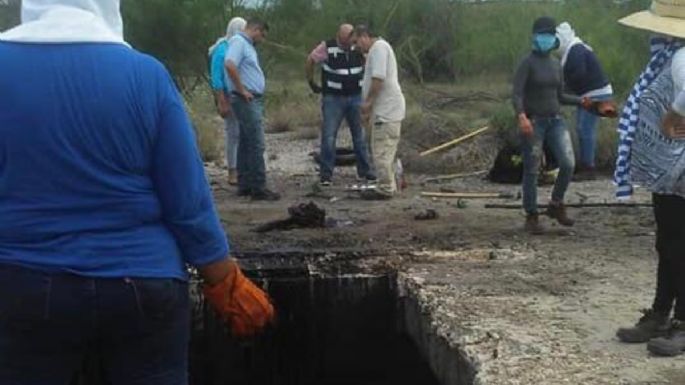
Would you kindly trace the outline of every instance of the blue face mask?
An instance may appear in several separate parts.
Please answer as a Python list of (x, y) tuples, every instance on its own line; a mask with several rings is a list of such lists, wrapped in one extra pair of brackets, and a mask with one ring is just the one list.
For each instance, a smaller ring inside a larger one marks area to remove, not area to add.
[(558, 47), (557, 46), (557, 39), (554, 34), (544, 33), (540, 33), (538, 34), (534, 34), (532, 39), (533, 43), (533, 50), (537, 52), (547, 53)]

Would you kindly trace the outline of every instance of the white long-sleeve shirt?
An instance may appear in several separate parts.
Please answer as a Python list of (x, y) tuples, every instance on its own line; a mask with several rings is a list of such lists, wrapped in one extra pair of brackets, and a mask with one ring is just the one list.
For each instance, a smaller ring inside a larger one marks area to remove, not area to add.
[(685, 48), (682, 48), (677, 51), (672, 60), (671, 68), (674, 86), (674, 91), (675, 93), (672, 105), (673, 110), (682, 116), (685, 116)]

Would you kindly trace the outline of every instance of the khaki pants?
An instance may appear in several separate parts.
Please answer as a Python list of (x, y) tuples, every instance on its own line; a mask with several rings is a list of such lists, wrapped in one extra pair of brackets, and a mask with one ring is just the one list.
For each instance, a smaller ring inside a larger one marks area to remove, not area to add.
[(401, 132), (401, 121), (395, 122), (376, 122), (369, 131), (373, 161), (375, 167), (378, 180), (378, 190), (384, 193), (392, 194), (397, 191), (395, 176), (396, 155)]

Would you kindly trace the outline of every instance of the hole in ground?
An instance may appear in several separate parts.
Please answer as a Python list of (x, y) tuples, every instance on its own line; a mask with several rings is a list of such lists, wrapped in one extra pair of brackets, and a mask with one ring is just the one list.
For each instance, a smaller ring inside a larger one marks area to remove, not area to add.
[[(373, 275), (348, 275), (338, 272), (325, 276), (314, 277), (299, 268), (292, 269), (286, 268), (261, 268), (262, 279), (278, 307), (279, 319), (277, 326), (258, 338), (248, 341), (239, 341), (231, 338), (223, 326), (197, 295), (199, 285), (195, 281), (192, 292), (196, 305), (194, 310), (190, 358), (191, 385), (390, 385), (438, 385), (442, 384), (473, 385), (476, 372), (474, 365), (458, 348), (452, 347), (432, 330), (430, 315), (422, 310), (419, 301), (410, 294), (400, 296), (395, 272)], [(107, 385), (101, 379), (97, 356), (91, 354), (85, 368), (70, 385)]]
[(304, 385), (308, 384), (327, 385), (391, 385), (436, 385), (440, 384), (412, 341), (404, 331), (402, 302), (398, 300), (397, 280), (394, 274), (379, 275), (348, 275), (328, 277), (268, 277), (269, 292), (278, 306), (279, 316), (278, 326), (256, 340), (245, 342), (233, 341), (205, 308), (202, 312), (202, 321), (196, 319), (191, 349), (191, 371), (192, 383), (198, 385), (258, 384), (269, 385)]

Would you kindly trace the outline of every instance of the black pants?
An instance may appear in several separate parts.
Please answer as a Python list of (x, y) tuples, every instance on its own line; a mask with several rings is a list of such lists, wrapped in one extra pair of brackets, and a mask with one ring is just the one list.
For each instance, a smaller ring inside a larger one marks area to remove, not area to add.
[[(88, 356), (106, 379), (105, 383), (113, 385), (188, 385), (188, 347), (190, 332), (190, 311), (188, 286), (186, 282), (172, 279), (132, 278), (94, 278), (58, 273), (52, 274), (26, 268), (0, 264), (0, 385), (45, 385), (68, 384), (80, 368), (85, 356), (95, 352), (96, 357)], [(99, 383), (89, 379), (88, 384)]]
[(658, 254), (657, 286), (653, 310), (664, 315), (669, 315), (675, 300), (675, 311), (674, 318), (685, 322), (685, 198), (674, 195), (667, 195), (653, 194), (654, 212), (657, 229), (656, 247)]

